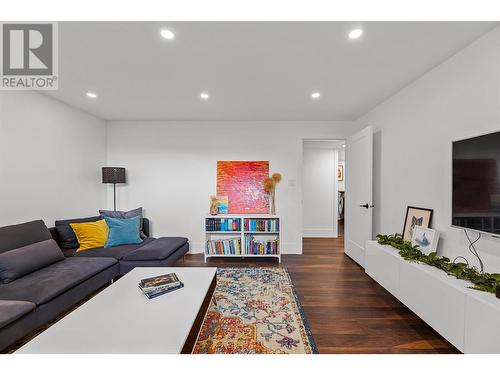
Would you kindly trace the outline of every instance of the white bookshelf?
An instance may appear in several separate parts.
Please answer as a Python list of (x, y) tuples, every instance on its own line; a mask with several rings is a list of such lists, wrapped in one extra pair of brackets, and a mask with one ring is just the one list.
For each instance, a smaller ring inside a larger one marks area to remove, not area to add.
[[(247, 258), (277, 258), (281, 263), (281, 242), (282, 222), (279, 216), (275, 215), (255, 214), (225, 214), (221, 215), (207, 215), (205, 218), (205, 236), (204, 259), (206, 263), (207, 258), (216, 257)], [(235, 239), (239, 238), (241, 242), (241, 254), (219, 253), (210, 253), (207, 244), (211, 241), (230, 239)], [(247, 237), (252, 236), (258, 242), (273, 241), (277, 241), (277, 252), (270, 254), (255, 254), (249, 253), (249, 249), (247, 249)], [(211, 230), (207, 225), (208, 219), (231, 219), (235, 221), (239, 221), (239, 230)], [(249, 220), (276, 220), (278, 230), (269, 231), (245, 229), (245, 223)]]

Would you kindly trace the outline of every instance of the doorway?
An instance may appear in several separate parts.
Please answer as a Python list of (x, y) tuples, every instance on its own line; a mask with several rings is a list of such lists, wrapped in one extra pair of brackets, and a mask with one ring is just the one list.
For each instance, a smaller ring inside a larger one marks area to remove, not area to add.
[(318, 237), (335, 238), (343, 235), (344, 229), (345, 167), (345, 140), (318, 140), (303, 140), (302, 193), (302, 207), (303, 237)]

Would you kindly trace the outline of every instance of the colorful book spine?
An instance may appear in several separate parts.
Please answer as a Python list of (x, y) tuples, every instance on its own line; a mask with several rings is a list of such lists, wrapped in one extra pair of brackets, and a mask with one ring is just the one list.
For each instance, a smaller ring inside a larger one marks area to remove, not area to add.
[(244, 219), (244, 230), (247, 232), (279, 232), (279, 219)]
[(252, 236), (245, 236), (245, 245), (247, 253), (251, 255), (279, 255), (279, 239), (265, 240), (258, 240)]
[(240, 231), (241, 229), (241, 219), (237, 218), (205, 218), (206, 224), (205, 230), (208, 232), (219, 232)]
[(241, 238), (233, 238), (231, 239), (209, 240), (206, 244), (206, 249), (207, 253), (212, 255), (216, 254), (221, 255), (241, 255)]

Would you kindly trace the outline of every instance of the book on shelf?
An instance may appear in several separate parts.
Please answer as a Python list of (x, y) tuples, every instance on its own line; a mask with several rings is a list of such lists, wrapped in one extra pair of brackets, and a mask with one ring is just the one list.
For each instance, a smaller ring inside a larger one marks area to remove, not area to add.
[(245, 219), (244, 224), (244, 230), (247, 232), (279, 232), (279, 218), (273, 218), (271, 219)]
[(206, 218), (205, 222), (206, 228), (205, 228), (207, 232), (211, 232), (240, 231), (241, 229), (241, 220), (238, 218)]
[(179, 289), (185, 286), (184, 285), (181, 281), (179, 284), (174, 286), (168, 287), (159, 288), (154, 290), (146, 291), (143, 290), (143, 292), (148, 299), (151, 299), (159, 296)]
[(251, 255), (279, 255), (279, 239), (273, 239), (269, 240), (257, 239), (253, 236), (247, 235), (245, 238), (245, 244), (246, 252)]
[(212, 240), (208, 240), (206, 244), (206, 248), (207, 254), (214, 255), (218, 254), (219, 255), (241, 255), (241, 238), (237, 237), (239, 238), (235, 238)]
[(175, 273), (169, 273), (153, 277), (140, 280), (139, 285), (140, 289), (144, 292), (149, 292), (167, 288), (172, 288), (180, 285), (182, 281), (180, 281)]

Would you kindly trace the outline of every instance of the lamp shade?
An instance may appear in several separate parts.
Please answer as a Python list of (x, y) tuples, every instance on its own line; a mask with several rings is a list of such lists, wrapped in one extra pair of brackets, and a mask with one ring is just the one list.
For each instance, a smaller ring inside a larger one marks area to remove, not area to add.
[(112, 184), (121, 183), (126, 183), (126, 179), (125, 168), (121, 167), (102, 167), (102, 183), (114, 183)]

